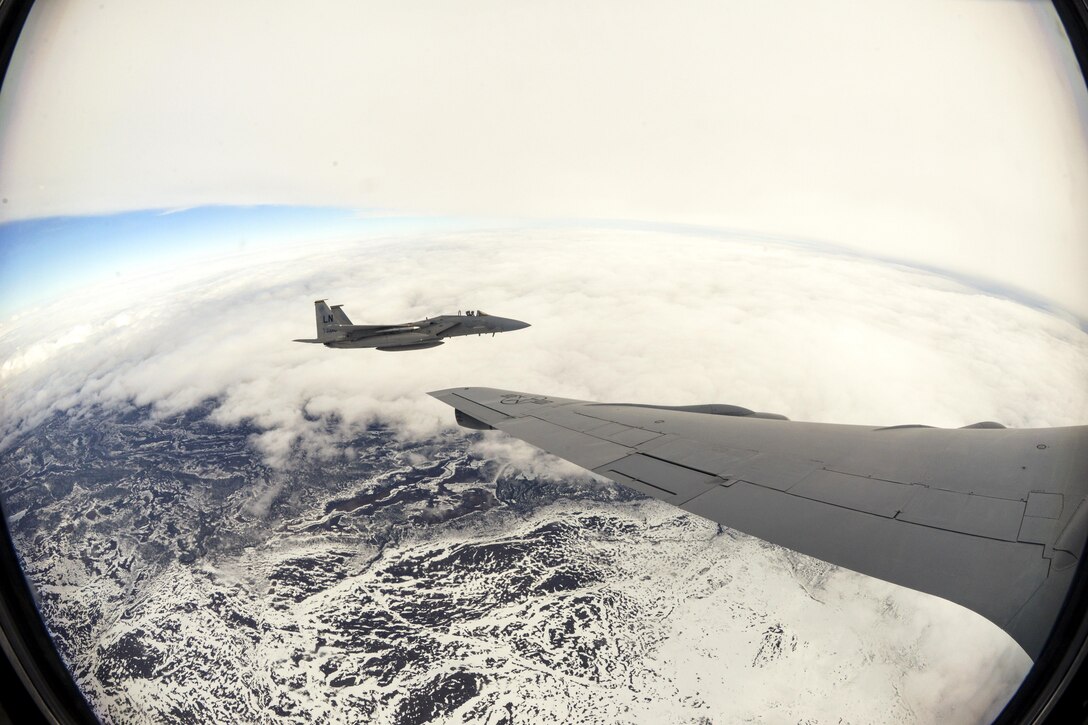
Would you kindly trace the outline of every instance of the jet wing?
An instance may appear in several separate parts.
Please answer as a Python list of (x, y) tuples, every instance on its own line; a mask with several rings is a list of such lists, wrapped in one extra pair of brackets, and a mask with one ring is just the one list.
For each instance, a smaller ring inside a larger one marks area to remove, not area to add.
[(342, 340), (351, 342), (384, 335), (400, 333), (421, 331), (432, 337), (437, 337), (458, 326), (460, 322), (456, 320), (445, 320), (439, 319), (398, 325), (353, 325), (349, 327), (345, 327), (340, 330), (345, 336)]
[(341, 329), (345, 336), (344, 341), (355, 341), (382, 335), (396, 333), (414, 331), (420, 329), (418, 325), (410, 324), (406, 325), (353, 325), (348, 328)]
[(988, 426), (954, 430), (916, 426), (880, 427), (794, 422), (729, 406), (677, 409), (660, 406), (598, 403), (486, 388), (456, 388), (429, 393), (457, 410), (457, 421), (471, 428), (495, 428), (633, 489), (729, 527), (849, 569), (948, 599), (983, 615), (1010, 634), (1034, 660), (1038, 656), (1069, 588), (1088, 530), (1088, 426), (1041, 429), (1009, 429)]

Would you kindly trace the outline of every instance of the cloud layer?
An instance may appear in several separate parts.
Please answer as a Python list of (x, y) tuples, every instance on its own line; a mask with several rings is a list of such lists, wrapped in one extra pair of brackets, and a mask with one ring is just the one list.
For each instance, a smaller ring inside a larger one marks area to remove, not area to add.
[[(1077, 424), (1088, 418), (1088, 336), (1066, 321), (933, 275), (800, 248), (631, 231), (537, 229), (370, 242), (297, 251), (254, 265), (247, 257), (222, 260), (144, 280), (142, 289), (98, 289), (87, 299), (66, 300), (11, 321), (1, 336), (6, 436), (26, 427), (48, 412), (90, 405), (148, 405), (168, 413), (217, 398), (216, 418), (226, 425), (248, 420), (264, 431), (256, 442), (274, 463), (286, 464), (298, 445), (311, 455), (334, 455), (336, 441), (373, 422), (389, 423), (406, 436), (427, 436), (452, 423), (448, 410), (422, 393), (456, 385), (484, 385), (596, 400), (682, 404), (720, 401), (784, 414), (794, 419), (871, 424), (922, 423), (952, 427), (989, 419), (1020, 427)], [(532, 328), (490, 338), (460, 338), (438, 349), (402, 354), (332, 349), (288, 342), (313, 333), (312, 299), (325, 297), (342, 304), (356, 323), (400, 322), (472, 307), (529, 321)]]

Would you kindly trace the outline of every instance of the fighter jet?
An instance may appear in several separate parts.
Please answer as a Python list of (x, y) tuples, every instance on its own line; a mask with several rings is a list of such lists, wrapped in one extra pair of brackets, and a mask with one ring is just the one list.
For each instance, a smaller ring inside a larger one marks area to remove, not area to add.
[(797, 422), (731, 405), (669, 406), (600, 403), (485, 388), (456, 388), (429, 393), (455, 409), (458, 423), (472, 429), (497, 429), (640, 492), (732, 528), (847, 568), (947, 599), (983, 615), (1011, 635), (1035, 661), (1044, 661), (1067, 645), (1057, 632), (1048, 640), (1072, 583), (1088, 534), (1088, 426), (1012, 430), (990, 421), (951, 430), (918, 425), (884, 427)]
[(332, 348), (373, 348), (384, 351), (405, 351), (432, 348), (444, 344), (445, 338), (458, 336), (492, 334), (527, 328), (529, 324), (518, 320), (494, 316), (478, 310), (452, 315), (444, 315), (415, 322), (384, 325), (354, 325), (343, 311), (341, 305), (328, 306), (325, 300), (316, 300), (315, 305), (317, 339), (296, 339), (295, 342), (323, 344)]

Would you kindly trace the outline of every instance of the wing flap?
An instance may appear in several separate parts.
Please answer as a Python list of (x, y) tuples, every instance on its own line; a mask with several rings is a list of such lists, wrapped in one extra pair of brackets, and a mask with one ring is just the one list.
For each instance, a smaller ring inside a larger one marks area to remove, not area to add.
[(1036, 491), (1029, 492), (1025, 514), (1027, 516), (1055, 519), (1060, 517), (1063, 507), (1063, 496), (1060, 494), (1055, 494)]
[(822, 469), (814, 471), (788, 490), (790, 494), (892, 519), (900, 512), (915, 493), (912, 486), (862, 477)]
[(531, 416), (514, 419), (508, 419), (491, 425), (501, 430), (535, 445), (553, 454), (591, 470), (624, 457), (629, 454), (629, 449), (621, 445), (589, 436)]
[(651, 453), (655, 457), (726, 479), (732, 478), (745, 462), (758, 454), (758, 451), (702, 446), (690, 440), (671, 435), (664, 435), (639, 449)]
[[(705, 492), (711, 487), (724, 483), (722, 479), (694, 469), (688, 468), (643, 454), (634, 454), (595, 469), (597, 473), (629, 485), (635, 482), (655, 489), (657, 493), (642, 491), (649, 495), (654, 496), (674, 505), (679, 505)], [(641, 492), (641, 487), (635, 486)]]
[(1021, 542), (1047, 545), (1054, 541), (1057, 524), (1055, 519), (1027, 516), (1023, 516), (1016, 540)]
[(788, 490), (823, 466), (822, 462), (798, 457), (773, 453), (759, 453), (737, 466), (734, 475), (748, 482), (780, 490)]
[(968, 495), (957, 492), (921, 487), (919, 491), (898, 516), (900, 520), (931, 527), (1013, 542), (1017, 541), (1025, 508), (1024, 502), (979, 495)]

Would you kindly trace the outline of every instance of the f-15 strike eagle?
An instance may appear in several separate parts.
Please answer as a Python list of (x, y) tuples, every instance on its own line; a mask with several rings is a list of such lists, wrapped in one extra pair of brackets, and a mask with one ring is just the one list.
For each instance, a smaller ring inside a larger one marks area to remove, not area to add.
[(1012, 430), (995, 423), (980, 423), (954, 430), (915, 425), (886, 427), (796, 422), (726, 404), (680, 407), (599, 403), (486, 388), (455, 388), (429, 393), (456, 409), (456, 420), (467, 428), (500, 430), (635, 490), (740, 531), (847, 568), (956, 602), (988, 618), (1015, 639), (1033, 660), (1038, 659), (1068, 591), (1088, 535), (1088, 426)]
[(325, 300), (316, 300), (315, 305), (317, 339), (296, 339), (295, 342), (317, 343), (334, 348), (374, 348), (384, 351), (405, 351), (432, 348), (444, 344), (445, 338), (468, 335), (492, 334), (527, 328), (529, 324), (518, 320), (494, 316), (478, 310), (455, 315), (444, 315), (415, 322), (384, 325), (354, 325), (343, 311), (341, 305), (328, 306)]

